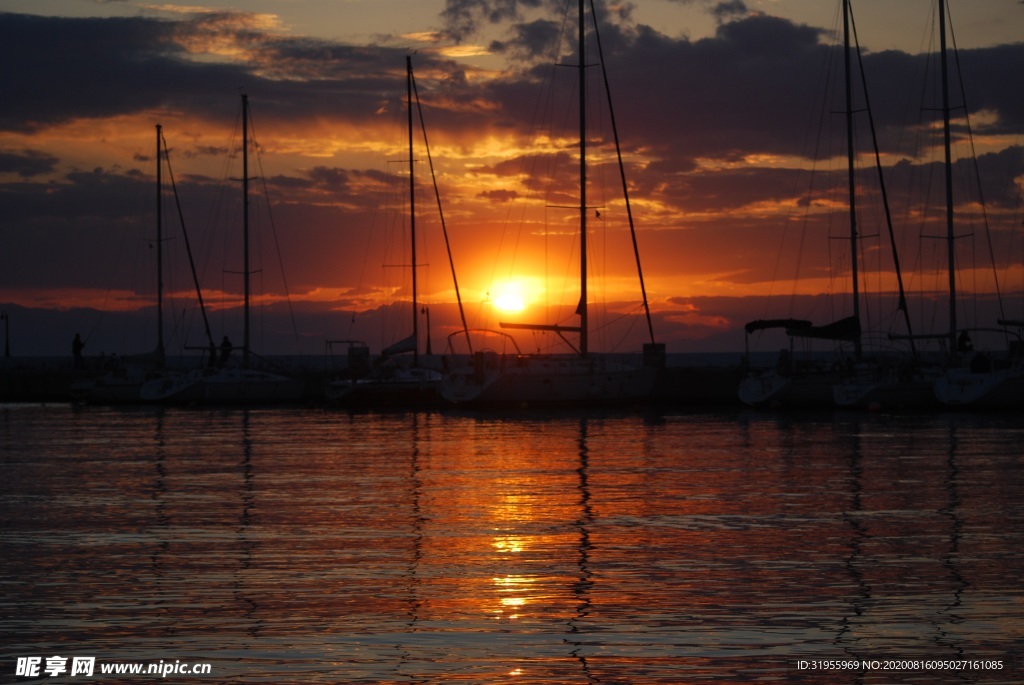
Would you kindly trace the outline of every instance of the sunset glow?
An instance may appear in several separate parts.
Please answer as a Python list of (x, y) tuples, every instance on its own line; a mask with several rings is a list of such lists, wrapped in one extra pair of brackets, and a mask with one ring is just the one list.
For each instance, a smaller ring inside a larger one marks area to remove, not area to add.
[[(240, 9), (156, 6), (136, 17), (133, 3), (77, 4), (68, 16), (46, 16), (38, 3), (16, 1), (22, 9), (0, 13), (0, 42), (38, 71), (10, 81), (0, 127), (1, 307), (10, 310), (13, 331), (29, 334), (17, 321), (38, 320), (38, 348), (63, 352), (69, 327), (94, 329), (93, 347), (140, 345), (116, 340), (102, 314), (116, 312), (152, 339), (155, 278), (154, 124), (161, 123), (171, 151), (177, 199), (164, 176), (165, 279), (178, 300), (167, 321), (197, 309), (176, 202), (180, 204), (208, 306), (223, 313), (241, 299), (238, 98), (249, 94), (259, 154), (252, 159), (253, 259), (262, 303), (292, 312), (267, 323), (281, 352), (317, 353), (326, 339), (370, 335), (389, 310), (406, 311), (413, 289), (388, 281), (408, 266), (407, 207), (384, 209), (409, 200), (405, 58), (411, 51), (430, 153), (414, 116), (421, 303), (429, 303), (434, 332), (460, 328), (459, 298), (468, 324), (551, 323), (571, 318), (579, 298), (579, 201), (574, 74), (551, 63), (571, 63), (575, 35), (555, 36), (561, 3), (496, 5), (485, 0), (463, 14), (454, 0), (409, 1), (406, 12), (385, 12), (368, 2), (343, 3), (317, 17), (302, 2), (281, 5), (272, 16), (243, 0)], [(608, 71), (641, 262), (656, 333), (672, 350), (742, 348), (744, 322), (760, 317), (830, 317), (850, 305), (847, 175), (840, 69), (827, 75), (832, 91), (821, 93), (822, 69), (840, 64), (833, 10), (782, 1), (766, 8), (748, 3), (634, 3), (600, 18), (617, 36)], [(995, 17), (983, 2), (957, 30), (967, 91), (978, 109), (971, 119), (974, 141), (958, 133), (954, 153), (957, 270), (965, 293), (1001, 297), (1006, 318), (1024, 318), (1023, 238), (1024, 148), (1016, 93), (980, 77), (1001, 72), (1003, 84), (1024, 68), (1024, 9)], [(931, 47), (905, 43), (892, 27), (917, 37), (932, 25), (924, 2), (921, 8), (865, 7), (857, 22), (899, 256), (913, 298), (934, 299), (945, 267), (944, 220), (940, 117), (936, 114)], [(591, 302), (635, 333), (641, 298), (605, 93), (594, 68), (588, 129), (588, 189)], [(856, 168), (859, 237), (868, 297), (892, 300), (896, 279), (866, 121), (858, 101)], [(52, 37), (64, 31), (81, 48), (73, 65), (54, 63)], [(992, 326), (996, 315), (964, 303), (971, 325)], [(921, 330), (943, 327), (931, 314), (916, 312)], [(67, 97), (53, 99), (26, 85), (43, 82)], [(873, 325), (884, 327), (894, 312), (875, 309)], [(609, 338), (633, 350), (642, 335)], [(957, 132), (967, 131), (962, 109), (955, 110)], [(443, 208), (448, 245), (442, 239), (437, 207)], [(75, 324), (61, 324), (57, 312), (75, 314)]]

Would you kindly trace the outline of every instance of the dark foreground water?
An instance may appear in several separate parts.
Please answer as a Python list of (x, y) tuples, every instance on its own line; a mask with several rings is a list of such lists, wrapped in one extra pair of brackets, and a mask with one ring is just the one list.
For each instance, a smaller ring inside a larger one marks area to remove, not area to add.
[[(213, 410), (146, 410), (0, 405), (0, 616), (1, 682), (108, 682), (99, 669), (120, 664), (205, 665), (209, 673), (119, 676), (116, 682), (415, 683), (1020, 683), (1024, 631), (1024, 421), (1016, 417), (708, 414), (350, 414), (321, 409)], [(70, 675), (74, 657), (94, 657), (94, 676)]]

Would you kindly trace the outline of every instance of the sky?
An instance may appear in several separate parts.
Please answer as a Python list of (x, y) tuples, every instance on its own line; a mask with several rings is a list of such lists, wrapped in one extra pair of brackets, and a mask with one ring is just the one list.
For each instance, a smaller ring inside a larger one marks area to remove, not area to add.
[[(251, 105), (250, 220), (254, 347), (268, 354), (323, 354), (329, 340), (361, 340), (377, 351), (410, 334), (414, 317), (437, 353), (460, 327), (456, 291), (470, 328), (491, 328), (504, 321), (574, 325), (579, 289), (578, 189), (577, 91), (575, 65), (575, 3), (564, 0), (246, 0), (156, 4), (129, 0), (0, 0), (0, 301), (13, 355), (67, 355), (75, 332), (83, 334), (87, 354), (130, 353), (156, 344), (156, 126), (160, 124), (171, 167), (161, 168), (165, 342), (172, 351), (207, 345), (194, 283), (198, 279), (212, 338), (242, 336), (240, 94)], [(853, 313), (846, 109), (853, 110), (859, 314), (878, 339), (908, 328), (896, 309), (895, 244), (915, 334), (949, 328), (946, 225), (936, 3), (925, 0), (851, 2), (860, 56), (852, 65), (852, 105), (845, 104), (840, 0), (598, 0), (595, 7), (654, 336), (672, 352), (743, 350), (743, 323), (758, 318), (796, 317), (822, 323)], [(959, 325), (991, 327), (997, 318), (1024, 319), (1024, 244), (1021, 195), (1024, 190), (1024, 90), (1024, 4), (1018, 0), (949, 0), (952, 142)], [(589, 297), (595, 325), (591, 349), (634, 351), (648, 338), (602, 71), (587, 68)], [(420, 106), (413, 109), (418, 308), (412, 311), (406, 56), (411, 56)], [(523, 351), (565, 351), (557, 335), (524, 332), (516, 336)], [(878, 178), (883, 178), (893, 230), (891, 239)], [(599, 61), (591, 31), (587, 64)]]

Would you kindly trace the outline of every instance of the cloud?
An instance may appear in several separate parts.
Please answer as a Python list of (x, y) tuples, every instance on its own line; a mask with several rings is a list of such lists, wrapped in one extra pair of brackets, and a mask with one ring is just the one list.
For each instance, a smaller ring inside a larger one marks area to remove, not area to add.
[[(261, 111), (273, 121), (318, 120), (343, 117), (356, 125), (380, 109), (381, 98), (400, 99), (404, 50), (371, 46), (353, 46), (265, 32), (260, 22), (246, 15), (216, 12), (171, 21), (150, 19), (67, 19), (0, 13), (0, 59), (25, 66), (0, 75), (6, 102), (0, 117), (0, 130), (29, 132), (78, 118), (98, 118), (149, 110), (172, 109), (218, 117), (226, 93), (243, 87), (262, 96)], [(819, 83), (831, 49), (822, 30), (766, 15), (734, 14), (711, 37), (695, 41), (668, 37), (651, 27), (612, 22), (601, 28), (610, 78), (628, 144), (688, 168), (700, 157), (736, 159), (755, 154), (812, 156), (805, 143), (815, 109), (814, 84)], [(435, 131), (477, 130), (500, 123), (529, 127), (538, 75), (530, 69), (498, 79), (483, 77), (438, 55), (419, 54), (416, 61), (422, 91), (432, 105), (499, 118), (492, 122), (461, 116), (434, 122)], [(964, 70), (978, 77), (964, 84), (972, 110), (992, 112), (993, 117), (981, 132), (1007, 132), (1024, 117), (1024, 93), (1004, 85), (1024, 61), (1024, 44), (965, 51), (960, 55)], [(905, 139), (907, 86), (923, 68), (923, 58), (890, 51), (864, 56), (884, 150)], [(510, 35), (492, 44), (492, 50), (520, 57), (549, 54), (559, 26), (546, 17), (509, 24)], [(450, 0), (444, 15), (507, 23), (527, 11), (547, 9), (546, 0), (491, 2), (480, 0)], [(444, 83), (444, 100), (438, 99), (436, 86)], [(198, 59), (200, 53), (220, 59)]]
[[(170, 18), (75, 19), (0, 13), (0, 59), (19, 68), (0, 71), (0, 211), (5, 249), (0, 255), (5, 291), (85, 287), (90, 304), (97, 289), (131, 291), (151, 260), (146, 239), (152, 231), (128, 200), (151, 195), (151, 121), (166, 120), (184, 210), (200, 235), (214, 230), (206, 214), (226, 192), (208, 162), (228, 157), (227, 134), (242, 87), (252, 96), (277, 223), (287, 231), (285, 262), (293, 292), (374, 292), (376, 299), (350, 296), (352, 306), (381, 302), (380, 282), (360, 275), (379, 267), (366, 245), (376, 238), (375, 213), (385, 189), (404, 178), (386, 163), (405, 142), (386, 129), (404, 112), (406, 50), (386, 45), (350, 45), (282, 33), (272, 17), (230, 12), (186, 12)], [(706, 293), (766, 291), (779, 277), (806, 279), (777, 289), (804, 292), (826, 282), (844, 215), (842, 184), (845, 179), (841, 101), (824, 101), (818, 85), (832, 78), (825, 67), (836, 66), (833, 38), (821, 29), (750, 11), (743, 2), (699, 2), (718, 19), (716, 33), (698, 40), (676, 37), (633, 21), (627, 2), (618, 13), (604, 5), (601, 34), (646, 267), (662, 304), (685, 288)], [(553, 204), (572, 204), (574, 178), (555, 172), (572, 167), (575, 135), (545, 128), (542, 155), (552, 166), (526, 167), (524, 160), (540, 148), (526, 136), (538, 133), (538, 90), (552, 76), (571, 101), (570, 71), (537, 66), (559, 41), (555, 3), (545, 0), (449, 0), (443, 16), (448, 41), (487, 35), (491, 52), (510, 60), (500, 71), (457, 60), (443, 39), (415, 56), (417, 78), (455, 251), (470, 272), (484, 272), (473, 259), (493, 252), (510, 201), (535, 200), (548, 190)], [(942, 215), (923, 211), (918, 191), (939, 169), (934, 147), (934, 91), (908, 87), (926, 70), (928, 55), (865, 51), (864, 60), (895, 215), (923, 216), (902, 241), (913, 248)], [(971, 111), (986, 199), (993, 213), (1010, 213), (1020, 206), (1022, 148), (1009, 142), (1024, 118), (1024, 90), (1005, 86), (1024, 80), (1024, 43), (960, 51), (965, 95)], [(607, 129), (594, 131), (593, 175), (618, 179)], [(206, 282), (225, 293), (234, 286), (221, 275), (227, 247), (205, 248)], [(672, 330), (709, 330), (721, 323), (707, 303), (699, 320), (674, 313), (662, 322)], [(871, 168), (857, 172), (862, 201), (872, 206), (878, 197)], [(172, 276), (187, 285), (184, 261), (178, 260)], [(967, 131), (961, 123), (954, 130), (955, 143), (965, 143)], [(91, 149), (75, 140), (77, 133), (92, 137)], [(862, 153), (871, 151), (866, 134), (857, 143)], [(102, 148), (108, 156), (93, 162), (89, 155)], [(919, 149), (908, 149), (909, 140), (926, 140)], [(131, 126), (145, 144), (132, 144)], [(816, 164), (815, 187), (806, 177)], [(958, 213), (970, 197), (958, 195)], [(866, 235), (877, 232), (865, 216)]]
[(446, 33), (458, 43), (480, 30), (481, 24), (497, 24), (520, 20), (524, 10), (531, 10), (543, 7), (553, 10), (559, 4), (553, 0), (446, 0), (445, 7), (441, 14), (446, 27)]
[(9, 173), (15, 173), (21, 177), (26, 179), (46, 174), (53, 171), (58, 160), (55, 156), (41, 151), (32, 150), (10, 151), (0, 149), (0, 174)]
[[(199, 14), (171, 21), (147, 18), (79, 19), (0, 13), (0, 60), (21, 67), (0, 71), (0, 89), (5, 95), (5, 105), (0, 114), (0, 131), (34, 132), (75, 119), (101, 118), (151, 110), (178, 110), (211, 117), (220, 116), (225, 94), (243, 89), (266, 94), (264, 110), (272, 117), (313, 119), (330, 114), (369, 117), (379, 104), (380, 93), (396, 93), (395, 82), (404, 60), (405, 50), (376, 47), (351, 46), (304, 38), (291, 38), (261, 31), (251, 16), (234, 13)], [(434, 59), (426, 54), (419, 60), (428, 64)]]
[(532, 62), (542, 56), (550, 56), (552, 46), (559, 35), (560, 25), (556, 22), (544, 19), (539, 19), (533, 22), (523, 23), (518, 23), (511, 29), (509, 37), (503, 40), (494, 40), (489, 47), (490, 51), (497, 54), (505, 54), (514, 59), (525, 60)]

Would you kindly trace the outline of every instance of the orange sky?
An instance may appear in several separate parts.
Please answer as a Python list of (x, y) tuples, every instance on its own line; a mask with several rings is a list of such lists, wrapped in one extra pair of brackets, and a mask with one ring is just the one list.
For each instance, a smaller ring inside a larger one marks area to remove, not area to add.
[[(409, 248), (405, 57), (408, 46), (419, 49), (413, 61), (453, 258), (469, 326), (493, 325), (500, 319), (551, 323), (572, 317), (578, 298), (578, 210), (577, 174), (575, 69), (552, 68), (551, 61), (573, 63), (573, 29), (558, 41), (562, 2), (485, 22), (481, 2), (449, 0), (423, 32), (354, 43), (298, 32), (299, 20), (214, 7), (108, 17), (0, 15), (4, 50), (22, 57), (23, 73), (3, 77), (12, 104), (0, 119), (0, 208), (4, 215), (0, 305), (37, 312), (40, 330), (57, 324), (40, 313), (89, 309), (139, 314), (154, 297), (154, 125), (162, 124), (205, 299), (218, 326), (234, 331), (233, 304), (241, 295), (240, 239), (238, 121), (240, 86), (249, 94), (259, 154), (251, 159), (255, 287), (274, 331), (298, 320), (301, 352), (321, 352), (324, 338), (358, 337), (384, 347), (409, 325)], [(653, 15), (600, 5), (601, 26), (650, 306), (670, 351), (741, 344), (744, 320), (766, 316), (832, 317), (849, 310), (849, 225), (841, 62), (832, 26), (809, 24), (755, 4), (695, 4), (701, 35), (642, 23)], [(954, 119), (957, 226), (961, 289), (986, 295), (1000, 290), (1020, 318), (1022, 158), (1020, 136), (1024, 97), (1003, 87), (1024, 64), (1024, 43), (979, 43), (970, 32), (960, 57), (989, 229), (983, 227), (963, 118)], [(858, 29), (905, 283), (929, 303), (945, 288), (944, 218), (941, 165), (930, 43), (921, 39), (920, 53), (891, 47), (888, 33), (876, 53), (865, 26)], [(638, 282), (600, 72), (589, 69), (589, 195), (591, 298), (610, 348), (643, 339)], [(416, 131), (419, 300), (433, 312), (435, 348), (460, 324), (421, 132)], [(895, 281), (865, 114), (856, 115), (862, 289), (877, 300), (879, 326), (889, 325)], [(172, 196), (164, 194), (166, 283), (181, 344), (202, 344), (190, 273)], [(113, 349), (119, 342), (80, 311), (74, 321)], [(941, 331), (935, 306), (916, 315)], [(1009, 19), (1020, 24), (1024, 9), (1008, 5)], [(527, 339), (526, 344), (546, 347), (558, 341)], [(271, 333), (276, 348), (290, 336)], [(864, 107), (858, 84), (854, 108)]]

